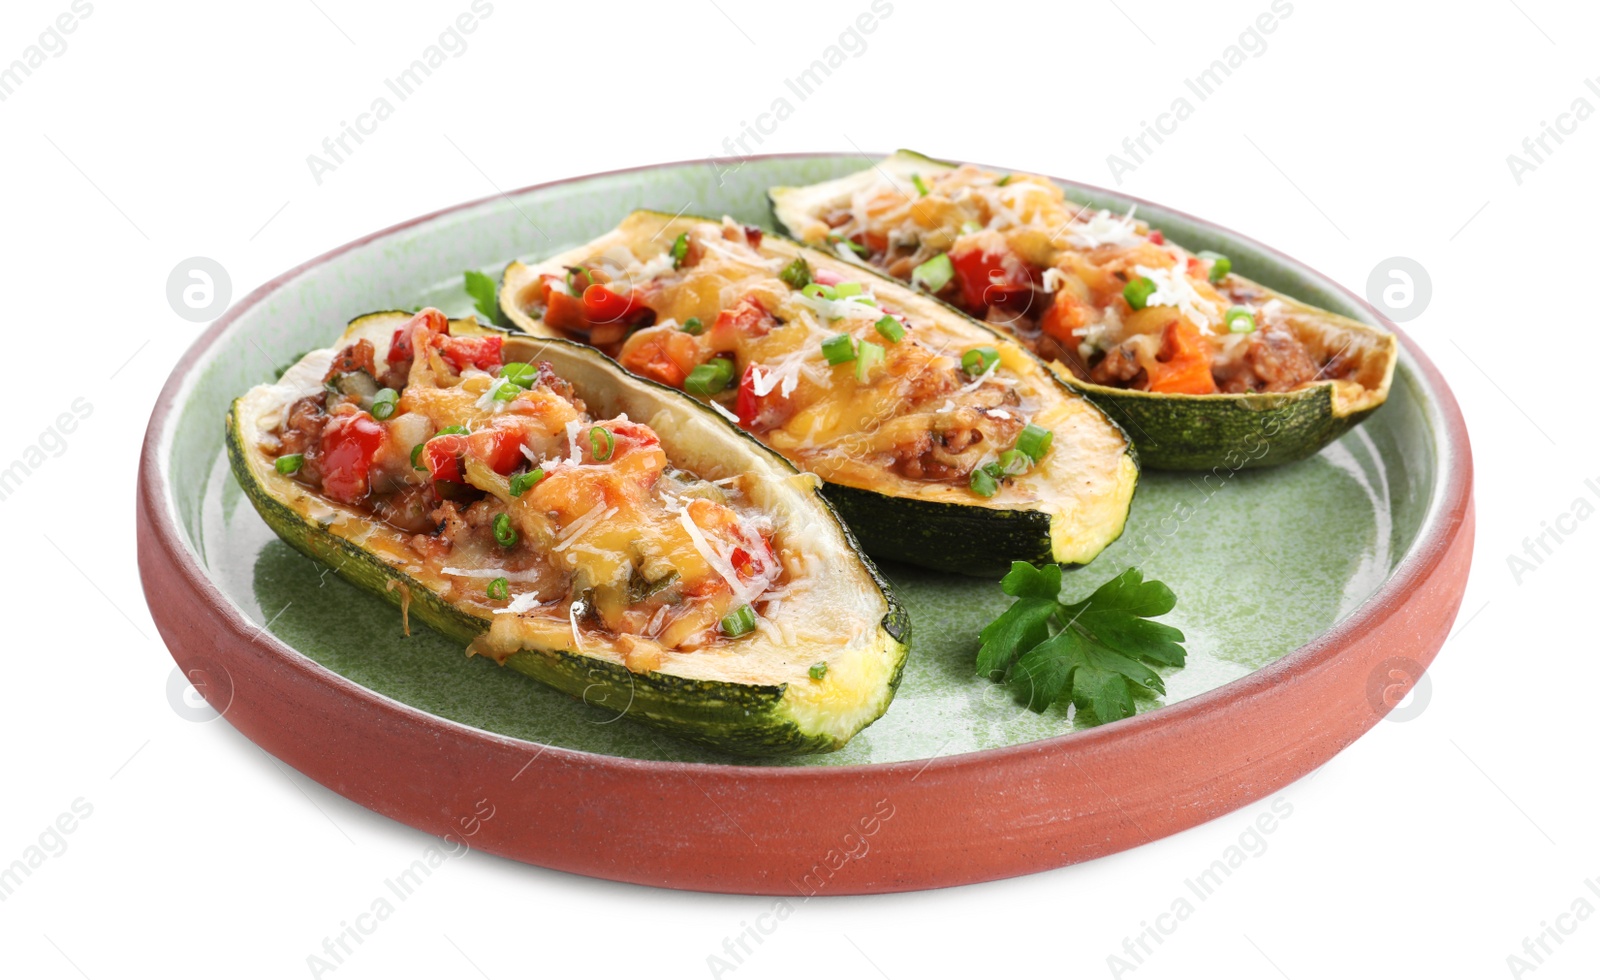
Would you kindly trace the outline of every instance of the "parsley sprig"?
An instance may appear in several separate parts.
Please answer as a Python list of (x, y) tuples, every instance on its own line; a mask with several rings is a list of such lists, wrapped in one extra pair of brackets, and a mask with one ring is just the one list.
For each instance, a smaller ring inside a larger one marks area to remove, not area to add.
[(1064, 697), (1098, 724), (1133, 716), (1135, 689), (1165, 694), (1163, 679), (1150, 665), (1178, 667), (1185, 665), (1184, 635), (1179, 629), (1151, 620), (1172, 611), (1176, 602), (1173, 592), (1160, 581), (1145, 581), (1139, 569), (1129, 569), (1101, 586), (1085, 599), (1071, 603), (1060, 601), (1061, 566), (1016, 562), (1000, 583), (1003, 591), (1017, 600), (981, 632), (976, 673), (1009, 686), (1029, 709), (1040, 713)]
[(501, 318), (497, 295), (497, 286), (495, 280), (483, 273), (475, 270), (466, 270), (464, 274), (464, 288), (469, 297), (473, 299), (475, 309), (491, 324), (500, 324)]

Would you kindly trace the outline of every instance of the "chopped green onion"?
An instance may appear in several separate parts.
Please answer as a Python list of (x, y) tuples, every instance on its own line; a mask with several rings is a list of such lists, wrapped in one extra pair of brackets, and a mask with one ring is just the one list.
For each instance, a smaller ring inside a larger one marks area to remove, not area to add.
[(1028, 423), (1019, 434), (1015, 445), (1016, 449), (1029, 457), (1034, 463), (1038, 463), (1048, 451), (1053, 440), (1053, 432), (1032, 423)]
[(803, 257), (797, 257), (779, 273), (780, 280), (793, 289), (800, 290), (812, 282), (812, 275), (810, 267)]
[(1023, 451), (1019, 449), (1011, 449), (1001, 453), (995, 464), (1003, 476), (1016, 476), (1027, 472), (1036, 461)]
[(1124, 286), (1123, 293), (1124, 298), (1130, 307), (1135, 310), (1144, 309), (1150, 296), (1154, 294), (1158, 288), (1154, 281), (1146, 277), (1140, 277), (1129, 282)]
[(509, 597), (509, 583), (506, 577), (496, 577), (489, 582), (486, 591), (488, 598), (498, 601), (506, 601)]
[(847, 363), (856, 358), (855, 344), (848, 334), (841, 333), (821, 342), (822, 353), (830, 365), (837, 365)]
[(687, 254), (688, 248), (687, 232), (683, 232), (676, 237), (671, 246), (670, 253), (674, 269), (680, 268)]
[(967, 235), (974, 234), (982, 230), (984, 227), (975, 221), (969, 220), (964, 222), (961, 227), (961, 231), (963, 235)]
[(733, 376), (733, 362), (725, 358), (715, 358), (710, 361), (696, 366), (687, 377), (684, 384), (684, 390), (691, 394), (708, 396), (716, 394), (726, 388)]
[(303, 463), (303, 454), (297, 453), (284, 455), (277, 458), (274, 465), (277, 472), (284, 475), (291, 475), (298, 471)]
[(1231, 333), (1251, 333), (1256, 329), (1257, 325), (1254, 315), (1246, 308), (1239, 306), (1234, 306), (1227, 311), (1224, 317), (1224, 322)]
[(902, 324), (891, 315), (885, 315), (874, 324), (878, 333), (892, 343), (897, 343), (903, 338), (905, 330)]
[[(588, 286), (594, 283), (593, 278), (585, 267), (581, 266), (569, 267), (566, 282), (569, 293), (575, 296), (581, 296)], [(584, 280), (581, 287), (577, 285), (577, 278), (580, 274)]]
[(914, 286), (919, 285), (929, 292), (936, 293), (946, 285), (954, 275), (953, 265), (947, 253), (942, 253), (918, 265), (912, 272), (912, 282)]
[(918, 192), (920, 196), (925, 196), (929, 193), (929, 189), (919, 174), (913, 173), (911, 179), (913, 185)]
[(859, 345), (855, 370), (857, 381), (862, 383), (866, 382), (870, 373), (873, 368), (885, 360), (885, 348), (875, 343), (863, 340)]
[(833, 288), (834, 292), (834, 298), (843, 299), (860, 295), (862, 292), (862, 287), (860, 283), (856, 282), (844, 282), (836, 284)]
[(1013, 176), (1012, 174), (1008, 174), (1001, 177), (996, 181), (995, 186), (1000, 187), (1006, 186), (1011, 180)]
[(506, 402), (513, 400), (525, 390), (521, 385), (503, 380), (493, 388), (492, 397), (493, 401)]
[(529, 472), (515, 475), (511, 478), (509, 490), (512, 495), (519, 497), (542, 480), (546, 474), (542, 468), (537, 468)]
[(828, 664), (825, 662), (818, 662), (809, 668), (808, 673), (811, 679), (819, 681), (823, 679), (826, 675), (828, 670)]
[(994, 347), (986, 346), (981, 346), (970, 349), (963, 354), (961, 361), (962, 369), (968, 376), (975, 377), (982, 375), (998, 362), (999, 358), (998, 352)]
[(745, 604), (720, 619), (720, 627), (723, 634), (729, 637), (736, 637), (741, 636), (754, 630), (756, 626), (756, 619), (754, 611), (749, 604)]
[(511, 382), (524, 387), (532, 387), (537, 378), (538, 370), (532, 365), (521, 362), (508, 362), (502, 366), (501, 376)]
[(518, 541), (518, 534), (511, 524), (509, 516), (504, 513), (496, 515), (492, 523), (492, 529), (495, 540), (504, 547), (511, 547)]
[(972, 471), (969, 480), (969, 490), (981, 497), (990, 498), (999, 490), (997, 479), (984, 469), (980, 468)]
[(425, 443), (420, 443), (414, 446), (410, 454), (410, 461), (414, 470), (426, 470), (425, 466), (419, 464), (418, 460), (420, 455), (424, 448)]
[(592, 456), (596, 462), (608, 460), (613, 454), (615, 442), (613, 435), (610, 431), (601, 426), (593, 426), (589, 433), (589, 438)]
[(429, 439), (449, 435), (464, 435), (468, 434), (468, 430), (464, 426), (456, 425), (452, 425), (440, 429)]
[(802, 294), (809, 298), (818, 299), (835, 300), (839, 298), (837, 292), (833, 287), (812, 281), (802, 288)]
[(1211, 261), (1208, 277), (1210, 282), (1217, 283), (1231, 272), (1231, 260), (1223, 254), (1213, 251), (1200, 251), (1197, 257)]
[(386, 420), (394, 414), (399, 395), (393, 388), (382, 388), (375, 394), (371, 414), (378, 420)]
[(833, 234), (828, 237), (829, 242), (835, 244), (843, 244), (856, 254), (864, 257), (870, 254), (869, 250), (863, 245), (852, 240), (837, 234)]
[(702, 321), (697, 317), (689, 317), (681, 326), (681, 331), (692, 336), (698, 336), (702, 334), (704, 329)]

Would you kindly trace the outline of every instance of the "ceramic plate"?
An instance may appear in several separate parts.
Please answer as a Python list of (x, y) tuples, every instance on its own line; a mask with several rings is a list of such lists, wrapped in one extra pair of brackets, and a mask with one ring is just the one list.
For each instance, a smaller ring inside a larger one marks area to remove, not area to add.
[[(140, 563), (152, 612), (175, 657), (228, 720), (280, 758), (355, 801), (437, 834), (489, 797), (500, 815), (476, 839), (485, 849), (538, 864), (612, 878), (680, 887), (782, 894), (900, 890), (1001, 877), (1093, 857), (1182, 829), (1264, 796), (1330, 758), (1390, 709), (1438, 649), (1460, 603), (1472, 542), (1471, 455), (1455, 399), (1423, 354), (1405, 338), (1389, 402), (1373, 417), (1308, 461), (1263, 471), (1143, 474), (1125, 535), (1089, 566), (1068, 574), (1069, 591), (1082, 595), (1130, 565), (1172, 586), (1180, 601), (1168, 620), (1188, 635), (1188, 666), (1165, 674), (1168, 693), (1125, 721), (1078, 731), (1064, 709), (1033, 715), (972, 671), (978, 631), (1007, 604), (996, 583), (890, 565), (883, 568), (913, 616), (913, 645), (902, 686), (888, 713), (837, 753), (755, 764), (681, 742), (546, 689), (423, 628), (402, 640), (397, 609), (354, 588), (277, 540), (244, 498), (223, 455), (223, 416), (231, 399), (335, 336), (349, 318), (374, 310), (436, 305), (453, 315), (469, 314), (461, 270), (498, 273), (509, 259), (537, 260), (604, 233), (634, 207), (721, 216), (771, 228), (764, 189), (827, 180), (865, 165), (855, 154), (753, 158), (731, 173), (701, 162), (656, 166), (543, 185), (446, 210), (358, 240), (279, 277), (238, 304), (200, 339), (174, 372), (153, 415), (142, 460), (139, 505)], [(1077, 199), (1142, 216), (1183, 246), (1227, 252), (1237, 272), (1321, 307), (1395, 329), (1353, 294), (1279, 253), (1194, 217), (1088, 186), (1064, 184)]]

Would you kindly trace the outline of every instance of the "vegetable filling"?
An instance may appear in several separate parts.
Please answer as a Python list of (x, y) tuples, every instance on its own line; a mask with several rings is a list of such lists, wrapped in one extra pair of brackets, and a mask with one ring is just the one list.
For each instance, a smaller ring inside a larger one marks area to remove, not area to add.
[(763, 247), (761, 231), (726, 220), (696, 222), (674, 238), (664, 234), (634, 247), (612, 245), (582, 264), (540, 275), (518, 297), (524, 312), (557, 331), (601, 348), (633, 373), (694, 394), (802, 468), (836, 482), (844, 472), (890, 472), (907, 480), (947, 485), (986, 498), (1025, 478), (1050, 450), (1050, 438), (1030, 435), (1031, 453), (1019, 445), (1040, 406), (993, 345), (954, 343), (918, 315), (899, 309), (873, 289), (877, 277), (846, 278), (832, 262), (825, 267)]
[(381, 363), (372, 341), (360, 339), (336, 353), (319, 392), (294, 401), (262, 443), (277, 473), (322, 496), (402, 531), (393, 560), (441, 582), (443, 595), (494, 618), (496, 628), (476, 650), (500, 656), (521, 647), (519, 642), (494, 643), (496, 635), (514, 628), (545, 636), (555, 648), (582, 649), (586, 636), (616, 641), (632, 671), (654, 670), (665, 650), (696, 650), (756, 631), (804, 566), (802, 556), (783, 547), (769, 517), (753, 507), (741, 487), (742, 476), (712, 482), (671, 464), (654, 430), (623, 415), (597, 420), (549, 363), (506, 362), (500, 334), (453, 336), (442, 312), (425, 308), (395, 332)]
[(1074, 203), (1048, 178), (1022, 174), (998, 174), (965, 165), (913, 175), (909, 185), (881, 180), (822, 210), (803, 238), (829, 242), (841, 256), (862, 261), (913, 284), (1016, 337), (1048, 361), (1061, 361), (1080, 379), (1112, 387), (1181, 394), (1287, 392), (1319, 381), (1351, 378), (1359, 369), (1359, 358), (1306, 343), (1295, 327), (1295, 312), (1233, 272), (1230, 258), (1214, 252), (1189, 253), (1130, 213), (1118, 215)]

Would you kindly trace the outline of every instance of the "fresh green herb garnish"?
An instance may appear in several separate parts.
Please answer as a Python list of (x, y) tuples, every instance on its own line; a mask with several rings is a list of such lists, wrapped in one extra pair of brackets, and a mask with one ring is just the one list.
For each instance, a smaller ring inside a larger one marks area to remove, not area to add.
[(1209, 282), (1217, 283), (1231, 272), (1231, 260), (1226, 256), (1218, 252), (1206, 250), (1198, 253), (1199, 258), (1209, 260), (1211, 263), (1208, 274)]
[(546, 472), (541, 468), (537, 468), (529, 472), (515, 475), (510, 480), (509, 490), (512, 495), (520, 497), (544, 478)]
[(1002, 476), (1015, 476), (1025, 474), (1032, 466), (1034, 461), (1023, 451), (1019, 449), (1005, 450), (992, 465), (996, 466)]
[(863, 245), (852, 240), (837, 234), (832, 234), (828, 236), (828, 241), (833, 244), (842, 244), (846, 246), (858, 256), (866, 257), (870, 254), (868, 249)]
[(837, 365), (850, 362), (856, 358), (855, 345), (850, 335), (841, 333), (833, 336), (821, 342), (821, 349), (825, 358), (830, 365)]
[(793, 289), (802, 290), (813, 281), (810, 267), (803, 257), (797, 257), (779, 273), (780, 280)]
[(703, 333), (704, 328), (701, 320), (697, 317), (690, 316), (681, 326), (681, 331), (692, 336), (698, 336)]
[(502, 547), (511, 547), (518, 541), (518, 532), (512, 527), (509, 515), (502, 513), (493, 518), (492, 531), (495, 539)]
[(751, 605), (745, 604), (723, 617), (719, 623), (722, 633), (729, 637), (737, 637), (753, 631), (756, 627), (756, 618)]
[(534, 366), (523, 362), (507, 362), (502, 366), (500, 376), (515, 384), (525, 388), (532, 387), (537, 379), (538, 371)]
[(930, 293), (936, 293), (948, 283), (954, 274), (953, 265), (947, 253), (942, 253), (919, 265), (913, 270), (911, 279), (914, 286), (920, 285)]
[(925, 196), (929, 193), (929, 189), (919, 174), (913, 173), (911, 177), (912, 184), (918, 192), (919, 196)]
[(855, 373), (858, 382), (865, 383), (873, 368), (885, 360), (885, 348), (873, 342), (862, 340), (858, 347)]
[(414, 446), (410, 454), (410, 461), (414, 470), (425, 470), (427, 467), (419, 463), (419, 458), (425, 446), (425, 443), (419, 443)]
[(486, 591), (488, 598), (498, 601), (503, 601), (509, 598), (509, 583), (506, 577), (496, 577), (489, 582)]
[(819, 681), (823, 679), (826, 675), (828, 670), (828, 666), (826, 662), (818, 662), (809, 668), (808, 673), (811, 679)]
[(1015, 444), (1015, 449), (1028, 456), (1031, 461), (1035, 463), (1039, 462), (1048, 451), (1053, 440), (1053, 433), (1048, 430), (1029, 422), (1019, 434)]
[(687, 232), (683, 232), (676, 237), (671, 246), (670, 253), (674, 269), (680, 268), (688, 252), (688, 243)]
[(985, 373), (999, 361), (999, 353), (995, 348), (988, 346), (980, 346), (967, 350), (961, 358), (961, 365), (963, 370), (968, 376), (977, 377)]
[(1150, 296), (1154, 294), (1158, 288), (1154, 281), (1146, 277), (1140, 277), (1129, 282), (1124, 286), (1123, 293), (1124, 298), (1130, 307), (1135, 310), (1145, 309)]
[(284, 475), (292, 475), (300, 469), (303, 463), (303, 454), (296, 453), (280, 456), (275, 460), (274, 467), (277, 472)]
[(687, 375), (683, 390), (691, 394), (709, 396), (721, 392), (732, 380), (734, 367), (733, 362), (725, 358), (716, 358), (697, 366)]
[(491, 324), (498, 323), (500, 315), (497, 296), (497, 287), (495, 281), (485, 274), (474, 270), (466, 270), (464, 274), (464, 289), (473, 300), (475, 309)]
[(502, 378), (491, 389), (492, 400), (499, 402), (510, 402), (526, 390), (520, 385)]
[(399, 395), (393, 388), (382, 388), (374, 396), (371, 414), (378, 420), (386, 420), (394, 414)]
[(598, 462), (607, 460), (613, 455), (615, 441), (611, 432), (603, 427), (594, 425), (589, 432), (589, 440), (593, 459)]
[(994, 185), (998, 187), (1005, 187), (1011, 180), (1013, 175), (1007, 174), (998, 179)]
[(1239, 306), (1234, 306), (1227, 311), (1224, 317), (1224, 322), (1231, 333), (1250, 333), (1254, 331), (1257, 325), (1254, 315), (1246, 308)]
[(999, 484), (995, 476), (986, 467), (973, 470), (969, 478), (969, 489), (978, 496), (986, 498), (994, 496), (998, 492)]
[(1100, 586), (1087, 598), (1070, 604), (1060, 601), (1061, 569), (1059, 565), (1034, 566), (1017, 561), (1000, 583), (1003, 591), (1017, 600), (981, 632), (976, 673), (1007, 684), (1030, 711), (1041, 712), (1065, 697), (1097, 725), (1134, 715), (1136, 688), (1164, 695), (1164, 681), (1149, 665), (1180, 667), (1185, 665), (1184, 635), (1179, 629), (1152, 620), (1173, 610), (1177, 599), (1169, 588), (1159, 581), (1145, 581), (1140, 570), (1131, 568)]
[(891, 343), (898, 343), (904, 336), (904, 326), (891, 315), (886, 315), (875, 322), (876, 331)]

